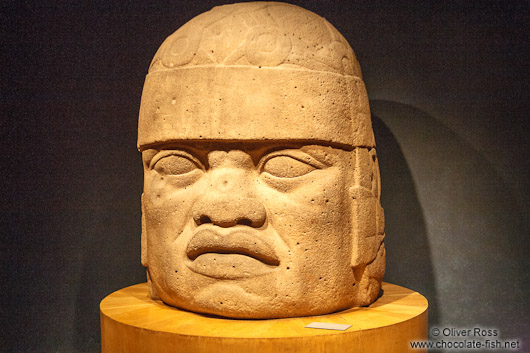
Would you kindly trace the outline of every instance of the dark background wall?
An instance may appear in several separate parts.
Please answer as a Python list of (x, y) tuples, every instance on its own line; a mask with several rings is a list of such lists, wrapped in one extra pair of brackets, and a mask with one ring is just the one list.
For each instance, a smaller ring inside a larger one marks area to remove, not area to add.
[[(530, 2), (524, 1), (292, 1), (327, 18), (349, 40), (361, 63), (370, 98), (383, 182), (383, 205), (386, 211), (388, 264), (385, 280), (418, 290), (430, 300), (430, 326), (499, 328), (502, 339), (519, 338), (529, 346), (529, 216), (530, 212), (529, 45)], [(2, 196), (0, 204), (1, 234), (1, 263), (0, 350), (7, 352), (97, 352), (99, 348), (99, 301), (108, 294), (127, 285), (145, 281), (140, 261), (140, 198), (142, 183), (140, 156), (135, 148), (137, 116), (144, 77), (151, 59), (162, 40), (189, 19), (223, 1), (176, 1), (155, 3), (151, 1), (4, 1), (0, 3), (1, 51), (0, 157)]]

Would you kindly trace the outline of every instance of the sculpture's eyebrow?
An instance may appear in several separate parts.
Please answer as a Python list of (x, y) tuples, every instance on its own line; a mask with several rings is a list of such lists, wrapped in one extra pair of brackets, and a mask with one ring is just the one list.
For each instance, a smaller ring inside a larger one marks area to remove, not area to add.
[(199, 160), (192, 154), (184, 150), (178, 149), (165, 149), (159, 151), (153, 156), (149, 162), (149, 168), (152, 169), (159, 160), (163, 158), (171, 155), (184, 157), (196, 165), (197, 168), (204, 170), (203, 163)]
[(322, 169), (330, 166), (330, 163), (325, 161), (310, 150), (296, 149), (288, 148), (274, 151), (269, 153), (262, 157), (259, 163), (259, 166), (263, 167), (264, 163), (265, 163), (270, 159), (275, 157), (286, 156), (292, 158), (301, 162), (312, 166), (318, 169)]

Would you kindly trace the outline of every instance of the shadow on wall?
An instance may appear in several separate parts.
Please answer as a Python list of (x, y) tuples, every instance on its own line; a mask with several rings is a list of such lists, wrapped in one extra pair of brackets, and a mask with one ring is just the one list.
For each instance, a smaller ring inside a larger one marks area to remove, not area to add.
[(423, 214), (409, 166), (397, 141), (393, 134), (378, 116), (372, 113), (372, 122), (377, 145), (377, 151), (381, 173), (382, 187), (381, 203), (385, 210), (385, 241), (387, 252), (385, 281), (403, 286), (418, 291), (429, 300), (429, 323), (438, 323), (438, 316), (437, 293), (432, 263), (430, 246)]
[[(498, 328), (503, 339), (516, 338), (523, 339), (528, 329), (529, 310), (526, 295), (530, 290), (526, 271), (529, 266), (528, 252), (529, 246), (527, 216), (514, 197), (514, 193), (485, 158), (455, 133), (426, 113), (411, 106), (395, 102), (377, 100), (370, 101), (382, 179), (382, 203), (386, 215), (387, 272), (386, 281), (409, 287), (425, 295), (430, 301), (430, 324), (454, 327), (487, 327)], [(491, 148), (506, 148), (501, 142), (497, 141)]]

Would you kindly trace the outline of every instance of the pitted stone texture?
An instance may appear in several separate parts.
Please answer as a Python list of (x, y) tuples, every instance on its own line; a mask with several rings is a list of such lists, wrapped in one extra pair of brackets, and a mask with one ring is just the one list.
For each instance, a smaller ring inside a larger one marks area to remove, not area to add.
[[(374, 142), (370, 119), (370, 114), (363, 82), (358, 78), (318, 72), (269, 69), (254, 67), (200, 67), (202, 68), (168, 70), (149, 74), (146, 79), (140, 113), (138, 146), (142, 149), (165, 141), (194, 140), (294, 140), (323, 142), (354, 146), (374, 147)], [(297, 116), (296, 123), (286, 117)]]
[(151, 295), (171, 305), (193, 311), (236, 318), (277, 318), (324, 314), (354, 306), (370, 304), (377, 298), (385, 268), (384, 214), (380, 204), (380, 178), (367, 98), (358, 63), (346, 40), (323, 18), (299, 7), (281, 3), (264, 2), (236, 4), (218, 7), (191, 20), (166, 40), (153, 59), (143, 92), (140, 112), (138, 145), (143, 157), (145, 183), (142, 199), (142, 264), (146, 266)]
[(301, 11), (298, 6), (277, 2), (249, 2), (216, 7), (194, 18), (180, 28), (166, 39), (156, 54), (150, 66), (150, 72), (180, 67), (207, 66), (249, 66), (278, 67), (331, 72), (346, 75), (361, 77), (360, 67), (349, 44), (339, 32), (325, 19), (307, 10)]

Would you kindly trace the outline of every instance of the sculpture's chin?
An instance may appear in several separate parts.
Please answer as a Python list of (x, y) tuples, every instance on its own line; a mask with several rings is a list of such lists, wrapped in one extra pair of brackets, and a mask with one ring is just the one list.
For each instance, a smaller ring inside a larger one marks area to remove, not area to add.
[(218, 281), (220, 282), (197, 291), (193, 296), (182, 298), (161, 296), (162, 301), (169, 305), (186, 310), (206, 314), (238, 319), (268, 319), (322, 315), (353, 307), (353, 303), (346, 301), (335, 295), (322, 295), (318, 292), (309, 293), (298, 298), (289, 291), (277, 293), (273, 291), (257, 294), (250, 293), (240, 286), (235, 285), (233, 281)]

